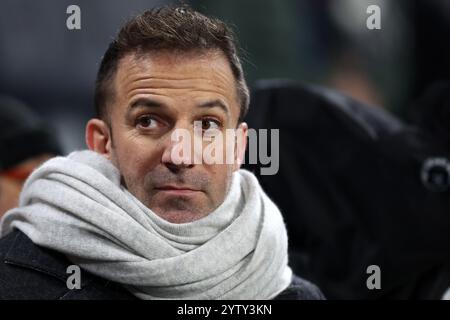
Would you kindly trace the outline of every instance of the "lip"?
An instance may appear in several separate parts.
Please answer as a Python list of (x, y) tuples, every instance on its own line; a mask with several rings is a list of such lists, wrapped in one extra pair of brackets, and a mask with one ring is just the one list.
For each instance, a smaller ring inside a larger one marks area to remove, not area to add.
[(192, 187), (185, 186), (165, 185), (166, 186), (162, 186), (155, 188), (155, 189), (161, 192), (163, 192), (175, 195), (191, 195), (196, 193), (201, 192), (200, 190), (191, 188)]

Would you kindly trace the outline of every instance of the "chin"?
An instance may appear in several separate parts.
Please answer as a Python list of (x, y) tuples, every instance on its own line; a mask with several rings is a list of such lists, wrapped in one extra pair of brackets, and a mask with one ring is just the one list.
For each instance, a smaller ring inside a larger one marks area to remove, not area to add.
[(192, 222), (200, 219), (208, 215), (209, 214), (203, 214), (198, 212), (194, 212), (190, 210), (182, 210), (171, 209), (162, 211), (156, 210), (153, 211), (161, 218), (171, 223), (179, 224)]

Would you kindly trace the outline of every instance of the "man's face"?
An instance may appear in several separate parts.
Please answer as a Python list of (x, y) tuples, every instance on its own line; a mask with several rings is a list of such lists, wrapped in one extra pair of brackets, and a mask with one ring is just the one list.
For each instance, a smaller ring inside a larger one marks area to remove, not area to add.
[[(175, 129), (184, 129), (189, 131), (193, 140), (203, 138), (194, 134), (194, 123), (200, 121), (202, 129), (218, 129), (225, 135), (225, 129), (236, 129), (240, 110), (238, 102), (235, 81), (229, 64), (224, 56), (217, 52), (179, 54), (162, 51), (139, 57), (133, 54), (126, 56), (120, 61), (114, 83), (115, 96), (110, 107), (111, 139), (111, 150), (109, 157), (121, 172), (123, 182), (129, 191), (148, 207), (165, 220), (176, 223), (183, 223), (196, 220), (209, 214), (223, 202), (229, 187), (233, 171), (239, 168), (237, 164), (196, 164), (192, 161), (176, 165), (171, 156), (176, 143), (170, 138)], [(240, 128), (246, 130), (246, 124), (240, 123)]]

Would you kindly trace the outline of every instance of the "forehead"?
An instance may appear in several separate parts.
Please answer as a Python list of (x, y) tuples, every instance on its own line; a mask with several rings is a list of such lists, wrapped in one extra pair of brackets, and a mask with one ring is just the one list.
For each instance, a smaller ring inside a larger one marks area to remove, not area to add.
[(238, 109), (236, 83), (228, 61), (222, 52), (218, 51), (188, 52), (155, 51), (141, 54), (131, 53), (122, 58), (119, 63), (115, 80), (116, 99), (131, 101), (136, 95), (151, 94), (173, 98), (190, 96), (190, 98), (201, 97), (214, 97), (224, 99), (227, 104), (235, 105)]
[(171, 50), (157, 50), (146, 52), (132, 52), (126, 55), (119, 61), (118, 74), (124, 76), (130, 72), (151, 72), (155, 73), (168, 71), (169, 69), (175, 72), (208, 71), (215, 69), (225, 75), (232, 77), (231, 69), (225, 56), (220, 50), (195, 50), (191, 51)]

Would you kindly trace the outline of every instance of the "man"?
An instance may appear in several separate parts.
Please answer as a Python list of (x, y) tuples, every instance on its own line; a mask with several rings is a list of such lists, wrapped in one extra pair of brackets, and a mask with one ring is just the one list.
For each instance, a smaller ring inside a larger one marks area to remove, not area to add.
[(4, 95), (0, 95), (0, 218), (10, 209), (18, 206), (19, 195), (24, 182), (34, 169), (50, 158), (61, 153), (61, 148), (55, 138), (47, 128), (44, 122), (36, 115), (23, 103), (14, 98)]
[[(0, 233), (5, 236), (0, 242), (0, 294), (3, 298), (90, 299), (142, 298), (147, 299), (321, 299), (322, 295), (316, 287), (293, 275), (288, 265), (286, 231), (280, 211), (265, 194), (252, 174), (239, 169), (245, 147), (247, 127), (242, 120), (248, 108), (248, 91), (231, 32), (222, 21), (206, 17), (188, 8), (165, 8), (146, 12), (128, 22), (121, 30), (104, 55), (97, 78), (95, 97), (98, 118), (89, 121), (86, 128), (86, 140), (90, 151), (75, 152), (65, 158), (53, 158), (35, 172), (26, 183), (19, 208), (12, 210), (3, 220)], [(229, 156), (233, 152), (232, 162), (207, 163), (196, 145), (205, 146), (230, 129), (239, 131), (231, 145), (219, 144), (215, 151)], [(180, 141), (173, 137), (187, 132), (192, 143), (178, 151)], [(68, 279), (67, 270), (76, 270), (80, 267), (79, 279)]]

